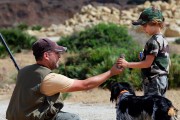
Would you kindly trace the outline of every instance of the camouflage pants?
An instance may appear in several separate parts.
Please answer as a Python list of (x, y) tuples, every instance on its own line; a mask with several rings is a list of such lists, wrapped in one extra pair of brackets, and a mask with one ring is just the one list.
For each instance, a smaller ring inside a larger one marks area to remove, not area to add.
[(168, 80), (167, 75), (161, 75), (163, 76), (158, 76), (152, 79), (147, 79), (143, 80), (143, 85), (144, 95), (156, 95), (165, 96), (166, 91), (168, 87)]
[(80, 117), (77, 115), (72, 113), (64, 112), (60, 111), (56, 116), (56, 119), (54, 120), (80, 120)]

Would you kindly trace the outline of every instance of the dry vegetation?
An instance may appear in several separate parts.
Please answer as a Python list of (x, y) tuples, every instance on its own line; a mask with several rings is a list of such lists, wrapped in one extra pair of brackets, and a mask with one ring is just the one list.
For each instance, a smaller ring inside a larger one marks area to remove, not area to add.
[[(109, 104), (110, 102), (110, 94), (109, 90), (105, 90), (98, 88), (97, 88), (90, 90), (86, 91), (82, 91), (70, 93), (71, 95), (70, 97), (65, 100), (65, 101), (70, 102), (75, 102), (88, 103), (86, 104), (92, 103), (97, 104), (95, 103)], [(166, 97), (172, 101), (175, 107), (179, 110), (180, 110), (180, 101), (179, 103), (180, 95), (180, 90), (168, 90), (166, 96)], [(142, 95), (143, 94), (142, 91), (136, 91), (137, 96), (138, 95)]]

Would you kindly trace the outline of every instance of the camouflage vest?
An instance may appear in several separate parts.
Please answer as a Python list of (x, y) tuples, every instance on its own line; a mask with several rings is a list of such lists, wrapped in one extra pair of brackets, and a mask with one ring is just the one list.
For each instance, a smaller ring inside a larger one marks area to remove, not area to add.
[(6, 114), (6, 118), (9, 120), (53, 120), (53, 119), (57, 113), (63, 107), (63, 103), (60, 101), (59, 96), (60, 95), (59, 93), (52, 96), (46, 96), (40, 92), (40, 85), (45, 76), (51, 72), (51, 70), (45, 67), (41, 66), (37, 64), (35, 64), (26, 67), (20, 70), (17, 77), (17, 82), (10, 101)]
[(148, 40), (146, 44), (143, 52), (144, 54), (144, 56), (142, 60), (145, 60), (146, 56), (149, 55), (154, 55), (155, 57), (155, 58), (152, 64), (149, 68), (145, 68), (141, 69), (143, 77), (144, 78), (152, 78), (159, 75), (167, 75), (169, 72), (170, 59), (169, 52), (169, 48), (168, 43), (165, 39), (161, 34), (158, 34), (154, 35)]

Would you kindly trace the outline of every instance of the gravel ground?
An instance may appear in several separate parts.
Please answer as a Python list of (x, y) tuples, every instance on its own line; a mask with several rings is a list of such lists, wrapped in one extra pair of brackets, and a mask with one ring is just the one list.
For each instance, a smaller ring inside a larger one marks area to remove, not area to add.
[[(67, 102), (69, 103), (65, 103), (65, 105), (63, 109), (62, 110), (62, 111), (67, 112), (74, 113), (80, 116), (81, 120), (115, 120), (116, 118), (116, 112), (113, 104), (92, 104), (76, 103), (71, 103)], [(9, 100), (2, 100), (4, 101), (0, 101), (0, 120), (6, 120), (5, 117), (5, 115)], [(180, 116), (178, 116), (179, 119), (178, 120), (180, 119)]]
[[(67, 112), (69, 112), (74, 113), (79, 115), (82, 120), (115, 120), (115, 111), (114, 104), (92, 104), (76, 103), (71, 103), (67, 102), (69, 103), (65, 103), (65, 105), (63, 109), (62, 110), (62, 111)], [(4, 101), (0, 101), (0, 120), (6, 120), (5, 117), (6, 110), (9, 102), (9, 100), (2, 100)]]
[[(62, 110), (62, 111), (67, 112), (78, 114), (82, 120), (115, 120), (116, 118), (116, 116), (115, 103), (111, 103), (109, 100), (110, 94), (110, 92), (106, 90), (99, 89), (95, 88), (97, 89), (91, 89), (93, 90), (75, 92), (71, 93), (71, 97), (67, 98), (64, 102), (64, 106)], [(167, 96), (173, 103), (175, 107), (179, 110), (180, 110), (180, 101), (179, 103), (180, 90), (171, 90), (167, 91)], [(5, 115), (6, 111), (9, 101), (10, 96), (4, 95), (3, 99), (0, 99), (0, 120), (5, 120)], [(137, 96), (138, 95), (142, 95), (142, 92), (136, 91)], [(178, 115), (180, 120), (180, 112)]]
[(113, 104), (90, 104), (76, 103), (78, 104), (71, 103), (67, 103), (63, 109), (61, 110), (63, 111), (67, 111), (73, 113), (78, 114), (82, 120), (115, 120), (115, 114), (116, 116), (115, 111), (116, 113), (115, 108)]
[(9, 100), (2, 100), (4, 101), (0, 101), (0, 120), (6, 120), (5, 117), (5, 115), (8, 103), (9, 103)]

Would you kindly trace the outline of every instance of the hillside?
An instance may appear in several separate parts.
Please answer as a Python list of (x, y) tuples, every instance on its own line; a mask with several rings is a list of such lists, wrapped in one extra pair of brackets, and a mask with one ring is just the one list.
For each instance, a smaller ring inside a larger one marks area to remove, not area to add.
[(66, 20), (70, 18), (81, 9), (82, 6), (89, 4), (103, 4), (105, 3), (110, 4), (114, 4), (114, 6), (119, 7), (125, 6), (123, 5), (126, 4), (127, 0), (123, 0), (120, 4), (118, 4), (114, 2), (116, 0), (104, 0), (101, 2), (102, 0), (0, 0), (0, 27), (9, 27), (15, 25), (19, 23), (25, 23), (29, 25), (37, 25), (48, 26), (52, 24), (58, 24), (62, 23)]
[(56, 24), (64, 22), (67, 19), (73, 16), (74, 13), (78, 12), (82, 6), (87, 3), (88, 0), (12, 0), (0, 0), (0, 27), (7, 27), (12, 26), (18, 23), (25, 23), (29, 25), (38, 24), (45, 26), (47, 26), (53, 23)]

